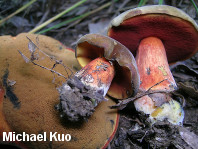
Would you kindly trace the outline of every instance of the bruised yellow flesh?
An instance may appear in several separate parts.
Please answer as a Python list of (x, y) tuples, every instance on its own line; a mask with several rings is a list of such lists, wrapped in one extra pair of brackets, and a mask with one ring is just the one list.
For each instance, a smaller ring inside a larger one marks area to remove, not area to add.
[(174, 100), (170, 100), (169, 102), (165, 103), (161, 106), (157, 108), (156, 109), (151, 115), (150, 117), (152, 122), (154, 123), (157, 120), (155, 119), (159, 120), (162, 120), (167, 119), (170, 123), (178, 125), (182, 125), (184, 117), (184, 111), (181, 106), (180, 103)]
[[(37, 142), (26, 142), (26, 144), (32, 148), (48, 148), (51, 144), (53, 148), (100, 148), (106, 145), (114, 135), (118, 124), (118, 116), (117, 111), (109, 109), (109, 106), (113, 105), (114, 101), (102, 102), (96, 109), (96, 110), (89, 120), (81, 125), (79, 124), (72, 124), (68, 122), (64, 122), (60, 117), (58, 111), (54, 109), (54, 106), (59, 103), (59, 97), (58, 92), (56, 89), (56, 85), (52, 83), (53, 78), (53, 74), (48, 71), (41, 68), (30, 63), (26, 64), (17, 50), (19, 50), (26, 55), (29, 55), (28, 47), (28, 41), (26, 35), (36, 43), (36, 39), (37, 35), (24, 33), (17, 36), (18, 37), (4, 36), (0, 37), (1, 44), (0, 55), (0, 74), (1, 78), (5, 74), (5, 70), (8, 69), (9, 73), (8, 79), (16, 81), (16, 83), (13, 87), (14, 92), (18, 98), (20, 103), (20, 108), (14, 108), (14, 105), (10, 102), (9, 98), (4, 99), (3, 104), (3, 113), (8, 123), (12, 130), (18, 133), (26, 132), (28, 134), (47, 132), (48, 138), (49, 140), (49, 132), (57, 132), (60, 134), (71, 134), (73, 140), (69, 142), (57, 142), (55, 141), (51, 142), (47, 141)], [(74, 72), (80, 68), (75, 59), (73, 51), (67, 49), (57, 41), (46, 36), (38, 35), (38, 40), (39, 47), (49, 55), (53, 55), (58, 59), (63, 60), (64, 64), (72, 69)], [(40, 60), (38, 63), (45, 66), (52, 67), (53, 63), (49, 59), (45, 58), (43, 61), (41, 55)], [(66, 80), (58, 77), (55, 81), (60, 85)], [(57, 71), (65, 75), (67, 75), (63, 68), (58, 67)]]

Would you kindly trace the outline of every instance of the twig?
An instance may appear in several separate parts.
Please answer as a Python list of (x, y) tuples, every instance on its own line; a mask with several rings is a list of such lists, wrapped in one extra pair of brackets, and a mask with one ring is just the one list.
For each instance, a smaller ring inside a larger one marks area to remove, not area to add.
[[(48, 9), (43, 11), (46, 11), (45, 12), (41, 19), (40, 20), (36, 25), (37, 26), (38, 26), (44, 22), (51, 11), (51, 7), (52, 7), (53, 0), (49, 0), (48, 3), (47, 7), (44, 3), (45, 3), (44, 0), (42, 4), (44, 5), (41, 7), (44, 7)], [(43, 8), (41, 9), (43, 10)]]
[[(124, 8), (125, 5), (129, 2), (130, 2), (130, 0), (126, 0), (119, 6), (118, 10), (116, 10), (114, 17), (118, 15), (120, 12), (122, 8)], [(112, 11), (111, 10), (111, 12), (112, 12)]]
[(30, 42), (33, 44), (34, 44), (35, 47), (42, 53), (46, 56), (50, 58), (51, 59), (53, 58), (51, 57), (40, 49), (27, 35), (26, 37), (29, 41)]
[[(55, 61), (55, 63), (52, 68), (56, 68), (54, 67), (58, 64), (61, 64), (64, 68), (66, 72), (68, 77), (71, 78), (69, 77), (73, 75), (73, 72), (69, 67), (65, 66), (63, 62), (62, 61), (62, 60), (59, 61), (53, 57), (50, 56), (41, 50), (30, 38), (26, 36), (26, 37), (29, 41), (29, 42), (33, 43), (38, 50), (46, 56), (50, 58), (48, 59)], [(68, 74), (67, 70), (68, 68), (71, 73), (71, 75)]]
[[(57, 64), (61, 64), (64, 68), (69, 78), (71, 78), (69, 77), (73, 75), (73, 72), (69, 67), (65, 66), (63, 62), (62, 61), (62, 60), (59, 61), (53, 57), (50, 56), (41, 50), (30, 38), (26, 36), (29, 41), (29, 42), (33, 43), (38, 50), (46, 56), (50, 58), (48, 59), (55, 61), (55, 63), (53, 67), (54, 68)], [(68, 74), (67, 70), (68, 68), (71, 73), (71, 75)]]
[(44, 21), (47, 17), (50, 11), (49, 8), (44, 14), (43, 16), (36, 26), (38, 26), (44, 22)]
[(60, 76), (64, 77), (67, 81), (67, 78), (63, 75), (61, 73), (54, 71), (56, 70), (50, 69), (48, 68), (38, 64), (33, 61), (31, 61), (33, 64), (47, 70), (52, 71), (50, 72), (55, 73), (59, 76)]
[(167, 91), (149, 91), (151, 92), (146, 92), (137, 94), (135, 97), (129, 98), (122, 101), (115, 105), (110, 107), (112, 109), (118, 108), (120, 110), (124, 109), (127, 105), (129, 103), (144, 96), (157, 93), (170, 93)]
[(137, 95), (131, 98), (126, 99), (121, 101), (117, 104), (109, 107), (112, 109), (115, 109), (116, 108), (120, 110), (124, 109), (127, 105), (129, 103), (144, 96), (156, 93), (170, 93), (167, 91), (158, 91), (160, 90), (154, 91), (150, 91), (151, 89), (152, 88), (157, 85), (158, 85), (164, 81), (168, 79), (165, 79), (157, 83), (151, 87), (145, 92), (138, 93)]
[(42, 29), (39, 33), (38, 31), (37, 34), (42, 34), (49, 31), (53, 29), (56, 29), (61, 27), (67, 24), (77, 20), (85, 16), (83, 15), (79, 16), (78, 16), (70, 19), (62, 22), (53, 26), (43, 30)]
[(1, 20), (0, 21), (0, 25), (1, 25), (6, 21), (12, 17), (19, 13), (28, 7), (32, 4), (38, 0), (33, 0), (29, 2), (20, 8), (16, 11), (5, 18)]
[(124, 118), (130, 121), (138, 123), (140, 126), (145, 127), (145, 124), (141, 122), (138, 118), (133, 119), (125, 116), (121, 116)]
[(143, 140), (148, 132), (148, 130), (147, 130), (141, 139), (137, 139), (141, 144)]
[[(29, 59), (28, 58), (29, 61), (24, 60), (27, 62), (30, 62), (34, 64), (35, 65), (47, 70), (52, 71), (50, 72), (55, 73), (59, 76), (61, 76), (67, 80), (67, 78), (63, 75), (62, 74), (57, 72), (54, 70), (52, 69), (54, 68), (50, 69), (48, 68), (38, 64), (33, 61), (32, 61)], [(21, 55), (24, 59), (24, 54), (19, 50), (18, 51)], [(27, 57), (26, 56), (26, 58), (27, 58)]]
[(46, 21), (42, 24), (33, 29), (34, 30), (29, 31), (29, 33), (34, 33), (41, 29), (47, 25), (51, 23), (65, 14), (69, 12), (82, 4), (88, 0), (82, 0), (78, 2), (73, 5), (67, 9), (58, 14), (50, 19)]
[[(73, 72), (69, 67), (65, 66), (63, 62), (61, 61), (63, 60), (58, 60), (54, 57), (50, 56), (43, 51), (35, 44), (34, 43), (30, 38), (26, 36), (29, 41), (28, 46), (28, 47), (30, 51), (31, 55), (30, 59), (25, 56), (22, 52), (18, 50), (18, 51), (21, 55), (25, 61), (26, 63), (30, 62), (37, 66), (38, 66), (44, 69), (48, 70), (54, 74), (54, 73), (57, 74), (57, 75), (62, 77), (67, 80), (71, 76), (73, 75)], [(34, 62), (34, 60), (38, 60), (38, 56), (35, 56), (35, 52), (37, 48), (39, 51), (40, 52), (50, 59), (51, 61), (55, 61), (55, 62), (52, 67), (51, 69), (44, 66), (38, 64)], [(55, 71), (54, 68), (59, 64), (61, 64), (64, 68), (67, 74), (68, 78), (63, 75), (60, 73)], [(71, 75), (69, 75), (67, 70), (68, 68), (71, 72)]]
[(146, 92), (148, 92), (154, 87), (158, 85), (168, 79), (165, 79), (155, 84), (149, 88)]
[[(58, 30), (58, 32), (61, 32), (62, 34), (66, 32), (70, 27), (73, 27), (78, 24), (83, 20), (83, 18), (79, 20), (77, 20), (66, 27), (63, 28)], [(60, 35), (61, 35), (61, 34), (60, 33)]]
[(0, 10), (0, 15), (4, 13), (9, 10), (14, 8), (14, 5), (10, 6), (7, 8), (1, 11)]

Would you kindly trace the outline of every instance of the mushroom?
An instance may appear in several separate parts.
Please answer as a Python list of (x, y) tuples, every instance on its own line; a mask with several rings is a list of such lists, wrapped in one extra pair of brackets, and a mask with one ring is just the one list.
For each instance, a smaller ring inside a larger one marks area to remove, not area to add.
[[(80, 119), (87, 119), (93, 112), (95, 107), (103, 100), (105, 100), (105, 96), (108, 90), (108, 95), (114, 98), (119, 99), (123, 99), (136, 94), (139, 87), (139, 76), (135, 60), (133, 56), (127, 48), (118, 42), (113, 39), (109, 37), (97, 34), (87, 34), (79, 39), (76, 50), (75, 54), (77, 59), (79, 63), (83, 68), (79, 71), (60, 88), (60, 95), (61, 103), (59, 107), (60, 111), (68, 117), (73, 121), (77, 121)], [(65, 92), (69, 92), (71, 94), (65, 94)]]
[[(176, 8), (171, 6), (161, 5), (154, 5), (152, 6), (146, 6), (133, 9), (125, 12), (121, 14), (112, 20), (111, 24), (108, 31), (108, 35), (121, 43), (127, 47), (136, 56), (136, 60), (140, 76), (140, 91), (143, 92), (149, 90), (157, 92), (167, 92), (165, 93), (157, 93), (148, 95), (143, 97), (139, 99), (134, 102), (136, 109), (150, 115), (152, 120), (158, 117), (163, 110), (155, 109), (161, 106), (167, 102), (171, 102), (169, 110), (174, 111), (172, 107), (177, 107), (178, 111), (175, 119), (170, 118), (171, 116), (166, 116), (168, 120), (175, 124), (178, 124), (182, 122), (184, 115), (181, 106), (178, 107), (179, 103), (170, 98), (169, 93), (173, 91), (177, 88), (177, 86), (169, 68), (168, 63), (173, 63), (190, 58), (194, 54), (198, 51), (198, 27), (194, 20), (191, 18), (184, 12)], [(151, 113), (156, 112), (153, 114)], [(168, 113), (172, 114), (171, 112)]]
[(107, 84), (111, 87), (109, 89), (104, 89), (104, 95), (106, 94), (108, 90), (108, 95), (114, 98), (119, 99), (123, 99), (136, 94), (138, 90), (139, 86), (139, 75), (137, 70), (137, 66), (135, 60), (133, 56), (128, 49), (117, 41), (109, 37), (103, 35), (97, 34), (88, 34), (84, 36), (78, 41), (76, 50), (75, 55), (79, 63), (82, 67), (88, 66), (89, 62), (100, 57), (104, 59), (104, 61), (109, 61), (110, 65), (114, 66), (115, 75), (112, 80), (111, 84)]
[(8, 125), (3, 114), (3, 101), (4, 91), (2, 87), (1, 86), (2, 86), (0, 83), (0, 141), (3, 137), (3, 135), (2, 137), (3, 132), (9, 132), (11, 130)]
[[(4, 95), (1, 89), (0, 96), (0, 101), (2, 101), (0, 105), (3, 109), (0, 113), (5, 118), (4, 122), (1, 116), (0, 123), (0, 129), (5, 122), (11, 130), (7, 130), (21, 135), (24, 131), (27, 134), (43, 134), (45, 131), (47, 135), (47, 141), (33, 141), (19, 142), (21, 143), (25, 143), (28, 148), (49, 148), (49, 146), (56, 148), (106, 148), (115, 134), (117, 127), (118, 127), (119, 117), (117, 110), (108, 109), (110, 105), (115, 104), (111, 99), (98, 105), (95, 112), (90, 118), (88, 122), (80, 123), (81, 122), (73, 123), (64, 119), (60, 119), (59, 112), (53, 107), (59, 103), (59, 94), (56, 89), (56, 84), (52, 84), (53, 74), (30, 63), (25, 63), (18, 51), (19, 50), (26, 55), (28, 54), (28, 41), (26, 36), (30, 38), (34, 43), (39, 42), (39, 48), (49, 55), (54, 56), (58, 59), (63, 60), (63, 63), (75, 72), (75, 71), (79, 70), (80, 67), (76, 60), (74, 51), (64, 46), (56, 40), (46, 36), (23, 33), (15, 37), (7, 36), (0, 36), (1, 45), (0, 54), (0, 85), (4, 86), (5, 95)], [(48, 141), (50, 132), (62, 135), (70, 134), (72, 138), (70, 142), (64, 141)], [(54, 63), (47, 58), (44, 58), (41, 53), (40, 56), (39, 64), (46, 66), (46, 65), (50, 68)], [(61, 85), (64, 80), (66, 79), (59, 77), (54, 80)], [(12, 80), (17, 82), (12, 86), (8, 86), (8, 80)], [(65, 70), (58, 66), (57, 71), (63, 74)], [(7, 98), (2, 99), (4, 96)], [(7, 131), (5, 128), (3, 131)]]

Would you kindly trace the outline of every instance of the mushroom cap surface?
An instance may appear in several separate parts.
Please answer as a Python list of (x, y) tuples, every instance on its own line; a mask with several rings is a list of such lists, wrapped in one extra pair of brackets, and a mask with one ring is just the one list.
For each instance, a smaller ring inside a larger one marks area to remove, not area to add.
[(153, 5), (149, 6), (144, 6), (129, 10), (121, 14), (112, 20), (111, 24), (110, 24), (108, 32), (108, 36), (118, 41), (127, 47), (135, 55), (141, 40), (147, 37), (156, 37), (160, 39), (163, 43), (165, 47), (167, 55), (168, 61), (170, 63), (187, 59), (196, 53), (198, 49), (198, 26), (194, 20), (184, 12), (177, 8), (171, 6), (163, 5)]
[[(1, 36), (0, 39), (1, 43), (0, 56), (0, 77), (1, 75), (0, 85), (2, 85), (4, 80), (8, 81), (9, 80), (17, 81), (12, 87), (12, 93), (18, 98), (9, 98), (9, 96), (3, 100), (3, 114), (12, 131), (21, 134), (26, 131), (26, 134), (43, 134), (45, 131), (49, 140), (49, 132), (56, 132), (59, 134), (70, 134), (72, 138), (69, 142), (65, 141), (45, 141), (25, 142), (30, 148), (50, 148), (51, 145), (54, 148), (105, 148), (112, 139), (118, 126), (119, 116), (116, 109), (115, 111), (108, 108), (115, 103), (111, 99), (106, 102), (102, 102), (96, 109), (94, 113), (87, 122), (81, 123), (71, 123), (66, 120), (60, 118), (59, 112), (53, 107), (59, 103), (59, 95), (55, 85), (52, 82), (53, 78), (53, 74), (47, 70), (41, 68), (30, 63), (25, 63), (25, 62), (17, 50), (19, 50), (25, 55), (30, 54), (28, 50), (28, 40), (26, 36), (30, 38), (33, 42), (38, 44), (40, 49), (49, 55), (57, 57), (55, 58), (63, 61), (64, 64), (74, 71), (78, 71), (80, 67), (75, 58), (75, 52), (65, 47), (59, 42), (47, 36), (23, 33), (15, 37), (7, 36)], [(40, 55), (38, 63), (50, 68), (54, 63), (47, 58), (42, 58), (42, 55)], [(64, 69), (58, 66), (57, 71), (63, 74), (67, 75)], [(54, 81), (60, 82), (60, 86), (65, 80), (59, 77)], [(9, 90), (4, 86), (5, 91)], [(6, 78), (6, 72), (8, 77)]]
[(83, 67), (93, 60), (99, 57), (103, 57), (112, 62), (114, 66), (115, 70), (115, 76), (112, 82), (107, 94), (112, 97), (118, 99), (123, 99), (133, 95), (136, 94), (139, 88), (140, 80), (138, 71), (136, 63), (134, 58), (130, 51), (123, 45), (111, 38), (103, 35), (97, 34), (88, 34), (82, 37), (81, 37), (77, 43), (76, 52), (75, 52), (77, 60), (78, 60), (79, 64)]

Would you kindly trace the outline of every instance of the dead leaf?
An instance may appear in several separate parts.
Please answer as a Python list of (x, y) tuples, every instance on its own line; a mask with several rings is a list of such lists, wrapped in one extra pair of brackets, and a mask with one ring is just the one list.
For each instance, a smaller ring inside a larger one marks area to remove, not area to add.
[(198, 149), (198, 137), (195, 133), (191, 132), (187, 129), (184, 127), (180, 127), (179, 129), (179, 133), (182, 138), (190, 147), (194, 149)]
[(25, 62), (28, 63), (30, 62), (30, 59), (25, 56), (19, 49), (18, 51), (21, 55)]
[(197, 78), (198, 76), (198, 71), (195, 70), (191, 68), (183, 62), (177, 62), (177, 63), (171, 66), (170, 67), (171, 71), (176, 71), (176, 70), (188, 72), (192, 75), (196, 76)]
[(16, 27), (19, 28), (25, 26), (31, 26), (31, 25), (28, 20), (22, 17), (16, 16), (12, 17), (9, 21), (11, 23)]
[(30, 40), (27, 36), (28, 41), (29, 39), (28, 48), (31, 54), (35, 52), (37, 47), (32, 41), (33, 40)]
[(108, 19), (104, 19), (102, 20), (101, 20), (97, 23), (89, 23), (88, 25), (89, 29), (89, 33), (99, 33), (105, 35), (107, 34), (107, 31), (110, 20)]
[(180, 91), (185, 93), (186, 94), (190, 97), (194, 99), (198, 100), (198, 91), (193, 88), (192, 86), (188, 86), (184, 84), (181, 82), (180, 82), (176, 85), (178, 85)]

